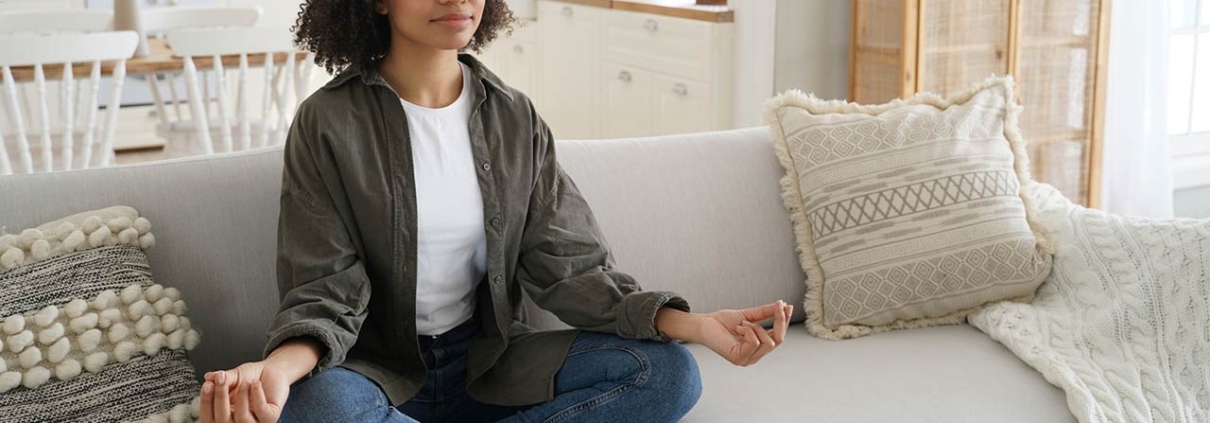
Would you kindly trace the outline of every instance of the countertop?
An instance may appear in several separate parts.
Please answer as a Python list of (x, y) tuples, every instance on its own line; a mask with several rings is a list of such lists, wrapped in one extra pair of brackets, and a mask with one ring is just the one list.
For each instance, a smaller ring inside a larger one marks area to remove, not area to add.
[(597, 7), (674, 17), (711, 22), (733, 22), (734, 18), (732, 10), (726, 6), (697, 5), (694, 0), (547, 0)]

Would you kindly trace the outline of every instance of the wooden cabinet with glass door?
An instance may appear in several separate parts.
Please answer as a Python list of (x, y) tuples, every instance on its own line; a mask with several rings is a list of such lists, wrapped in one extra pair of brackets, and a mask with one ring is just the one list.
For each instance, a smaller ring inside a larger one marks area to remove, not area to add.
[(1027, 141), (1035, 179), (1054, 185), (1075, 202), (1094, 207), (1099, 204), (1100, 178), (1100, 152), (1102, 135), (1110, 0), (852, 0), (850, 100), (865, 104), (879, 103), (925, 91), (946, 95), (959, 91), (992, 75), (1014, 75), (1018, 101), (1025, 107), (1019, 124)]

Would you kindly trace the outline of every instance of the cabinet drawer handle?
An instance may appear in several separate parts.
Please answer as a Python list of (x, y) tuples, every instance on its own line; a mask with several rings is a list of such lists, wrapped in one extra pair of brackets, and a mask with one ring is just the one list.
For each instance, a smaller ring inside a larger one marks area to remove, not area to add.
[(657, 21), (652, 19), (647, 19), (644, 24), (644, 28), (649, 31), (653, 31), (651, 32), (657, 31), (659, 26)]
[(562, 9), (562, 15), (569, 18), (574, 16), (574, 10), (569, 6), (564, 6)]
[(686, 84), (682, 83), (678, 83), (673, 86), (672, 91), (676, 94), (684, 96), (688, 94), (688, 88)]
[(618, 75), (618, 79), (624, 82), (629, 82), (632, 80), (632, 76), (630, 72), (625, 70), (621, 70)]
[(513, 51), (517, 54), (522, 54), (524, 53), (524, 49), (523, 46), (519, 45), (515, 45), (513, 49)]

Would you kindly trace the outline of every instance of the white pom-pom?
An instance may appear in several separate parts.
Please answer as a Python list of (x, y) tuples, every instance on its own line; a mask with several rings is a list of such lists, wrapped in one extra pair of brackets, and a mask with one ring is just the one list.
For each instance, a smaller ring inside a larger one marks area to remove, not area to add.
[(44, 234), (40, 230), (31, 228), (32, 229), (25, 229), (19, 236), (17, 245), (24, 249), (30, 249), (35, 242), (45, 238)]
[(129, 336), (130, 332), (129, 328), (124, 323), (114, 323), (109, 329), (107, 337), (110, 343), (115, 344), (125, 339)]
[(101, 371), (105, 365), (107, 365), (109, 361), (109, 354), (105, 352), (95, 352), (85, 357), (84, 368), (92, 373), (97, 373)]
[(186, 350), (190, 351), (194, 349), (200, 341), (198, 333), (195, 330), (189, 329), (185, 335), (184, 344)]
[(25, 258), (24, 250), (14, 246), (7, 249), (0, 257), (0, 268), (7, 269), (12, 269), (17, 267), (22, 264)]
[(121, 299), (123, 303), (128, 305), (133, 303), (139, 300), (142, 296), (142, 290), (141, 286), (137, 284), (132, 285), (128, 286), (121, 291)]
[(151, 230), (151, 224), (149, 220), (143, 217), (138, 217), (133, 223), (133, 227), (137, 230), (140, 235), (147, 233)]
[(166, 287), (163, 292), (163, 296), (170, 299), (174, 301), (181, 299), (181, 294), (179, 290), (175, 288), (171, 287)]
[(63, 241), (61, 247), (64, 251), (68, 252), (80, 250), (84, 246), (87, 239), (82, 230), (74, 230)]
[(189, 405), (190, 412), (190, 416), (195, 419), (200, 418), (200, 396), (195, 396)]
[(35, 241), (31, 247), (31, 253), (32, 257), (36, 260), (43, 260), (47, 259), (50, 255), (51, 249), (50, 244), (45, 240), (39, 240)]
[(149, 232), (144, 234), (139, 237), (139, 247), (145, 250), (153, 248), (155, 244), (155, 238), (153, 234)]
[(29, 389), (34, 389), (40, 387), (48, 381), (50, 377), (50, 372), (48, 369), (41, 367), (35, 367), (24, 372), (22, 385)]
[(171, 313), (179, 315), (184, 315), (187, 311), (187, 306), (183, 300), (177, 300), (172, 303)]
[(7, 364), (6, 360), (2, 359), (0, 359), (0, 373), (3, 373), (7, 371)]
[(174, 350), (179, 349), (183, 346), (184, 339), (186, 331), (178, 329), (172, 332), (167, 336), (166, 343), (167, 347)]
[[(167, 298), (161, 298), (152, 305), (157, 315), (161, 315), (161, 316), (170, 312), (174, 312), (174, 303), (171, 299)], [(184, 305), (183, 301), (177, 300)], [(174, 313), (177, 314), (184, 314), (182, 313)]]
[(0, 236), (0, 251), (4, 251), (12, 247), (17, 246), (18, 239), (16, 235), (11, 234), (8, 234)]
[(86, 331), (77, 338), (77, 342), (81, 351), (86, 352), (92, 352), (99, 346), (102, 340), (102, 332), (98, 329), (91, 329)]
[(191, 328), (191, 323), (189, 318), (184, 316), (180, 316), (179, 318), (180, 322), (180, 328), (186, 330), (190, 330)]
[(131, 228), (127, 228), (118, 233), (118, 243), (126, 245), (137, 245), (137, 241), (139, 236), (136, 229)]
[(152, 356), (159, 352), (164, 346), (166, 339), (166, 335), (162, 333), (153, 333), (144, 340), (144, 353), (150, 356)]
[(119, 233), (124, 230), (132, 227), (132, 222), (130, 218), (126, 217), (119, 217), (109, 221), (107, 225), (110, 230), (114, 233)]
[(65, 333), (65, 329), (61, 323), (54, 323), (53, 325), (39, 332), (38, 337), (39, 342), (44, 345), (49, 345), (62, 338)]
[(190, 419), (189, 404), (178, 404), (171, 409), (169, 413), (169, 423), (187, 423)]
[(20, 385), (22, 378), (21, 373), (15, 372), (5, 372), (0, 374), (0, 393), (4, 393)]
[(154, 331), (158, 330), (156, 318), (149, 315), (150, 316), (145, 316), (138, 320), (135, 325), (135, 332), (139, 337), (146, 338)]
[(50, 325), (59, 315), (59, 310), (57, 306), (53, 305), (48, 305), (37, 312), (37, 313), (34, 317), (34, 321), (38, 326), (45, 327)]
[(159, 284), (154, 284), (144, 289), (144, 295), (147, 300), (148, 301), (153, 303), (164, 297), (164, 292), (165, 290), (163, 286)]
[(68, 317), (73, 319), (79, 317), (88, 310), (88, 302), (82, 299), (74, 299), (68, 303), (63, 307), (63, 311)]
[(146, 315), (154, 313), (155, 311), (147, 301), (140, 299), (128, 307), (126, 311), (127, 317), (132, 320), (136, 321)]
[(18, 355), (18, 361), (21, 367), (28, 369), (33, 368), (41, 362), (43, 358), (41, 350), (38, 348), (27, 348)]
[(89, 234), (88, 239), (88, 246), (95, 248), (105, 245), (112, 234), (108, 227), (102, 226), (95, 231)]
[(98, 327), (105, 329), (110, 327), (114, 323), (119, 322), (122, 318), (120, 309), (112, 308), (104, 310), (99, 313)]
[(88, 330), (96, 327), (98, 323), (99, 317), (96, 313), (88, 313), (84, 315), (70, 320), (70, 326), (73, 333), (80, 334)]
[(14, 353), (19, 353), (27, 347), (33, 344), (34, 340), (33, 332), (29, 330), (24, 330), (17, 334), (9, 337), (7, 341), (7, 345), (10, 351)]
[(16, 315), (11, 315), (5, 318), (3, 325), (3, 330), (5, 334), (10, 335), (16, 334), (24, 330), (25, 324), (25, 319), (23, 315), (15, 314)]
[(82, 371), (82, 367), (78, 361), (73, 359), (69, 359), (56, 366), (55, 371), (56, 377), (61, 380), (67, 381), (79, 376)]
[(100, 217), (94, 215), (86, 218), (82, 224), (82, 227), (85, 233), (90, 234), (102, 227), (102, 221)]
[(97, 296), (91, 303), (92, 308), (99, 311), (109, 308), (111, 304), (115, 305), (118, 298), (117, 294), (110, 290), (106, 290), (97, 295)]
[(170, 333), (175, 331), (180, 328), (180, 321), (177, 315), (171, 314), (167, 314), (162, 317), (160, 322), (162, 331), (166, 333)]
[(122, 362), (123, 363), (131, 359), (139, 350), (139, 346), (133, 342), (127, 341), (117, 344), (114, 348), (114, 355), (118, 362)]
[(58, 363), (62, 361), (71, 350), (71, 344), (68, 338), (65, 337), (60, 339), (48, 348), (47, 356), (47, 360), (52, 363)]
[(148, 423), (169, 423), (167, 413), (159, 413), (148, 416)]
[(56, 229), (55, 233), (58, 240), (63, 241), (76, 229), (75, 225), (69, 222), (62, 222)]

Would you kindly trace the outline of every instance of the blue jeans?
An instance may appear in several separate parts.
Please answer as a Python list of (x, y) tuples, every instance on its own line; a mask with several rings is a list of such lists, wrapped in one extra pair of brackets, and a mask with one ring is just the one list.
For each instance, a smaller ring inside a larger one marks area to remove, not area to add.
[(702, 390), (697, 364), (692, 355), (680, 344), (623, 339), (615, 335), (581, 331), (570, 349), (563, 365), (557, 373), (555, 398), (545, 403), (517, 407), (486, 404), (469, 397), (465, 388), (467, 349), (478, 324), (472, 320), (440, 336), (421, 336), (420, 343), (422, 355), (428, 369), (425, 385), (415, 397), (397, 407), (392, 406), (385, 394), (374, 382), (356, 372), (340, 367), (334, 367), (292, 386), (280, 421), (284, 423), (303, 422), (372, 422), (376, 423), (433, 422), (501, 422), (516, 423), (560, 422), (616, 422), (620, 421), (673, 422), (685, 415), (696, 403)]

